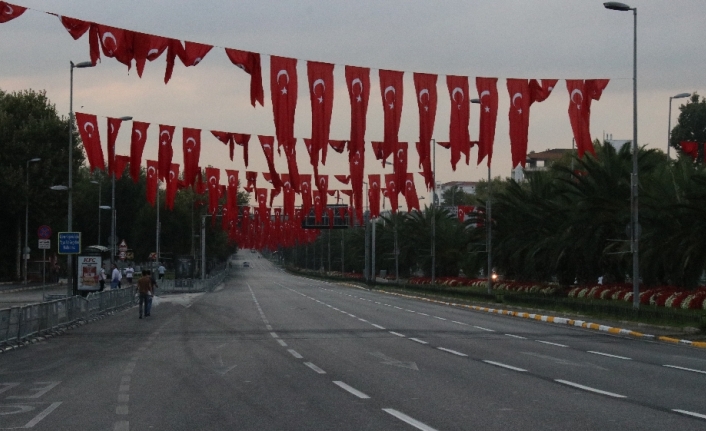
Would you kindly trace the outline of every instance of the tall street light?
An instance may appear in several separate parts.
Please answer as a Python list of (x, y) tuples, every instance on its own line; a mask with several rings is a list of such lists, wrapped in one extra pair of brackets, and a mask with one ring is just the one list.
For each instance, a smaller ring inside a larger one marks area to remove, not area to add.
[(28, 262), (30, 251), (28, 244), (28, 219), (29, 197), (29, 164), (32, 163), (39, 162), (42, 158), (34, 158), (27, 161), (26, 166), (26, 185), (27, 189), (26, 196), (25, 237), (25, 244), (23, 252), (24, 256), (24, 284), (28, 284), (28, 276), (27, 272)]
[[(75, 64), (70, 60), (70, 101), (69, 124), (69, 143), (68, 156), (69, 160), (68, 175), (68, 232), (72, 232), (72, 198), (73, 176), (73, 126), (74, 122), (73, 103), (73, 72), (74, 68), (86, 68), (95, 66), (92, 62), (88, 61)], [(67, 254), (68, 278), (67, 294), (69, 297), (73, 295), (73, 258), (72, 254)]]
[(93, 180), (89, 181), (93, 184), (99, 185), (98, 186), (98, 220), (98, 232), (97, 245), (100, 245), (101, 237), (101, 198), (102, 186), (100, 182), (101, 181)]
[(672, 101), (674, 99), (685, 98), (691, 96), (691, 93), (681, 93), (676, 95), (669, 98), (669, 107), (668, 128), (668, 132), (667, 151), (668, 161), (670, 158), (670, 149), (671, 133)]
[[(109, 245), (111, 250), (111, 254), (110, 263), (113, 264), (117, 253), (116, 247), (117, 247), (116, 227), (117, 219), (115, 196), (116, 179), (115, 176), (115, 169), (113, 169), (111, 181), (111, 227), (111, 239)], [(130, 116), (119, 117), (120, 120), (125, 121), (129, 121), (134, 119)], [(110, 161), (111, 166), (115, 167), (115, 159)]]
[(633, 11), (634, 24), (633, 53), (633, 125), (632, 158), (631, 195), (631, 212), (630, 235), (631, 250), (633, 259), (633, 308), (638, 310), (640, 305), (639, 294), (639, 252), (638, 254), (639, 240), (638, 209), (638, 164), (637, 105), (637, 9), (620, 2), (607, 2), (603, 4), (606, 9), (618, 11)]

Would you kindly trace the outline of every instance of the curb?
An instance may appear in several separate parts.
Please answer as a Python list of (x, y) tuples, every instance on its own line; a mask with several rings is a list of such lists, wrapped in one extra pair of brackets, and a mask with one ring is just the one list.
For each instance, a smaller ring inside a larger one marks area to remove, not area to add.
[[(706, 342), (701, 342), (647, 334), (631, 330), (602, 325), (585, 321), (539, 314), (513, 311), (472, 305), (460, 304), (393, 292), (389, 292), (382, 290), (377, 291), (386, 294), (451, 306), (465, 308), (472, 310), (528, 319), (545, 322), (584, 328), (617, 335), (625, 335), (638, 338), (661, 341), (666, 343), (684, 345), (693, 347), (706, 349)], [(369, 290), (358, 286), (347, 283), (340, 283), (351, 287)]]

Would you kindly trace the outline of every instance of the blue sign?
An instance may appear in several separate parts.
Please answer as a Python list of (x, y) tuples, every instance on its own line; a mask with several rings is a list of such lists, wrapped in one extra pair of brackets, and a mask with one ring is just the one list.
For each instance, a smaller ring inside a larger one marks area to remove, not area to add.
[(59, 254), (76, 254), (80, 253), (81, 243), (81, 232), (59, 232), (58, 235), (59, 244), (58, 251)]

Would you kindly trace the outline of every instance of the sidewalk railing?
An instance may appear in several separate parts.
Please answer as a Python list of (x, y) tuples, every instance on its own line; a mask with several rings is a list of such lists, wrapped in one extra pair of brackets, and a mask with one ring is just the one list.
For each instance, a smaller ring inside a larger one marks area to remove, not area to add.
[(118, 289), (92, 293), (86, 297), (76, 296), (18, 307), (0, 309), (0, 345), (4, 344), (19, 343), (24, 340), (56, 330), (81, 320), (86, 320), (100, 313), (114, 310), (134, 303), (133, 299), (134, 294), (132, 289)]

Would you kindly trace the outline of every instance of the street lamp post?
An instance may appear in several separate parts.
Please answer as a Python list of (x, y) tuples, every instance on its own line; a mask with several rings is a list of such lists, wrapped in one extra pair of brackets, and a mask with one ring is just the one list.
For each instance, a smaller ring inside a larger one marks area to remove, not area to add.
[[(113, 168), (112, 176), (111, 181), (111, 206), (112, 210), (111, 215), (111, 241), (109, 245), (111, 249), (111, 254), (110, 263), (113, 264), (117, 251), (116, 249), (117, 245), (116, 228), (117, 218), (115, 198), (115, 190), (116, 184), (115, 169)], [(132, 116), (126, 116), (118, 118), (123, 121), (128, 121), (132, 120)], [(115, 168), (115, 160), (111, 160), (111, 165)]]
[(94, 184), (98, 185), (98, 219), (98, 232), (97, 245), (100, 245), (101, 231), (101, 208), (102, 210), (101, 201), (101, 197), (102, 187), (100, 181), (96, 180), (92, 180), (91, 183)]
[(639, 261), (638, 200), (638, 144), (637, 140), (638, 136), (637, 123), (637, 30), (637, 9), (620, 2), (607, 2), (603, 4), (606, 9), (620, 11), (632, 11), (634, 20), (633, 57), (633, 126), (632, 159), (631, 194), (631, 219), (630, 238), (633, 266), (633, 308), (638, 310), (640, 305), (639, 296)]
[(436, 190), (435, 167), (435, 153), (436, 143), (435, 139), (432, 139), (432, 152), (433, 156), (432, 173), (432, 215), (431, 238), (431, 284), (435, 285), (436, 246), (436, 213), (437, 197)]
[[(73, 126), (74, 122), (73, 103), (73, 68), (86, 68), (95, 66), (92, 62), (88, 61), (75, 64), (70, 60), (70, 101), (69, 124), (69, 141), (68, 156), (69, 160), (68, 175), (68, 217), (67, 215), (68, 232), (72, 232), (72, 198), (73, 176)], [(68, 278), (67, 294), (69, 297), (73, 295), (73, 254), (67, 254)]]
[(42, 158), (34, 158), (27, 161), (26, 166), (26, 185), (27, 189), (26, 196), (25, 233), (25, 245), (23, 250), (24, 264), (24, 284), (28, 284), (28, 276), (27, 272), (29, 255), (30, 251), (28, 244), (28, 219), (29, 197), (29, 164), (32, 163), (39, 162)]
[(668, 134), (667, 149), (667, 153), (668, 161), (670, 158), (670, 150), (671, 144), (670, 146), (671, 136), (671, 128), (672, 106), (672, 100), (682, 98), (688, 97), (692, 94), (688, 93), (681, 93), (676, 95), (669, 98), (669, 105), (668, 128)]

